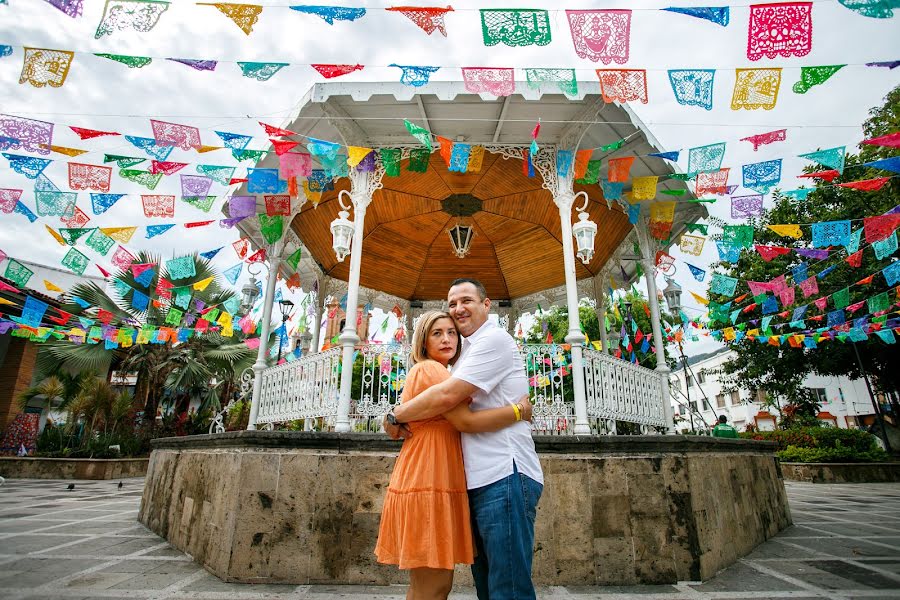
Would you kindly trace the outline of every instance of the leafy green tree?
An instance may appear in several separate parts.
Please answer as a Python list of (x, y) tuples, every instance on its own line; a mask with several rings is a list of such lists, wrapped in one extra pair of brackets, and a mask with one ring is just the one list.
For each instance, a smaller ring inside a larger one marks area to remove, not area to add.
[[(217, 332), (197, 333), (182, 343), (143, 344), (107, 349), (104, 344), (75, 344), (65, 340), (51, 340), (44, 343), (38, 356), (38, 369), (42, 372), (51, 372), (61, 364), (68, 369), (107, 373), (111, 369), (137, 374), (134, 402), (143, 409), (146, 424), (152, 429), (159, 404), (167, 396), (181, 394), (202, 399), (203, 406), (218, 407), (231, 396), (241, 372), (252, 364), (256, 353), (243, 343), (244, 335), (235, 322), (234, 337), (228, 338)], [(113, 315), (113, 323), (130, 323), (136, 330), (145, 325), (163, 326), (168, 312), (174, 305), (174, 298), (150, 302), (145, 310), (136, 309), (132, 303), (135, 289), (144, 289), (152, 297), (160, 278), (172, 280), (161, 257), (141, 252), (135, 262), (157, 264), (156, 272), (147, 287), (137, 283), (130, 269), (119, 270), (112, 279), (122, 283), (109, 293), (95, 283), (77, 284), (68, 294), (69, 299), (76, 297)], [(215, 279), (202, 290), (191, 289), (190, 308), (184, 314), (198, 316), (194, 301), (198, 300), (206, 306), (218, 306), (232, 298), (235, 292), (219, 285), (214, 271), (207, 260), (194, 255), (195, 275), (175, 281), (180, 286), (191, 286), (210, 277)], [(62, 307), (76, 316), (93, 316), (93, 309), (85, 309), (73, 300)]]
[[(861, 377), (852, 341), (827, 341), (814, 349), (770, 345), (745, 337), (731, 346), (738, 356), (723, 367), (733, 389), (761, 389), (773, 397), (778, 407), (789, 407), (786, 424), (809, 422), (819, 410), (819, 405), (811, 391), (801, 384), (809, 372), (829, 376)], [(750, 222), (754, 230), (754, 244), (789, 245), (785, 239), (766, 227), (770, 224), (803, 224), (851, 219), (854, 230), (862, 226), (864, 218), (883, 214), (900, 204), (900, 187), (894, 178), (878, 191), (868, 192), (839, 187), (834, 184), (886, 176), (886, 172), (861, 165), (866, 162), (891, 157), (895, 152), (891, 148), (860, 144), (860, 153), (847, 155), (844, 173), (831, 184), (819, 180), (805, 201), (774, 193), (775, 206), (760, 218)], [(811, 302), (817, 297), (825, 296), (849, 287), (851, 305), (887, 290), (893, 302), (894, 292), (888, 289), (879, 271), (889, 264), (889, 260), (878, 260), (863, 238), (861, 267), (853, 267), (845, 260), (848, 256), (844, 248), (833, 248), (829, 258), (821, 263), (807, 262), (810, 277), (834, 265), (834, 270), (818, 281), (819, 295), (805, 299), (798, 289), (794, 305), (781, 308), (789, 313), (787, 318), (777, 315), (772, 324), (790, 322), (794, 308), (810, 303), (805, 316), (807, 330), (822, 326), (826, 323), (811, 321), (819, 312)], [(886, 345), (873, 335), (868, 341), (855, 344), (866, 369), (873, 378), (878, 391), (900, 393), (900, 344)], [(717, 265), (725, 274), (743, 281), (768, 281), (790, 271), (806, 260), (793, 252), (778, 256), (767, 263), (754, 251), (744, 251), (735, 265), (720, 261)], [(880, 136), (900, 130), (900, 86), (888, 94), (883, 105), (870, 111), (870, 117), (862, 126), (864, 138)], [(758, 326), (746, 321), (761, 317), (758, 309), (738, 318), (737, 326), (749, 331)], [(807, 228), (797, 246), (808, 247), (809, 234)], [(711, 294), (711, 300), (722, 303), (731, 299)], [(874, 272), (875, 276), (870, 285), (861, 282)], [(727, 319), (720, 319), (718, 325), (724, 327), (732, 325)], [(865, 315), (869, 310), (865, 307), (853, 316)], [(754, 300), (749, 299), (731, 309), (745, 306)], [(739, 286), (736, 296), (747, 290)], [(809, 167), (808, 172), (817, 171), (820, 167)]]

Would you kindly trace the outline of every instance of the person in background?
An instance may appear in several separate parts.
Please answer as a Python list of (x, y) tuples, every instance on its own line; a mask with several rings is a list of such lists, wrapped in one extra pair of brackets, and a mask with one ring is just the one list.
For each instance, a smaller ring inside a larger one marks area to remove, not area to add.
[(728, 424), (726, 415), (723, 414), (718, 417), (718, 424), (712, 429), (712, 437), (731, 438), (739, 438), (737, 430), (732, 426)]

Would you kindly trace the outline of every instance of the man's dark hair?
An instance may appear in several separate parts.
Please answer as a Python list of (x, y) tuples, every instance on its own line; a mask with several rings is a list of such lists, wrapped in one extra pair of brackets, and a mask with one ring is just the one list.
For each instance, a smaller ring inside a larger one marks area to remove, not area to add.
[(720, 424), (724, 424), (727, 423), (727, 419), (726, 415), (722, 414), (718, 416), (718, 421)]
[(477, 290), (481, 300), (485, 300), (487, 297), (486, 289), (480, 281), (476, 279), (470, 278), (457, 278), (450, 283), (450, 288), (461, 284), (468, 283), (472, 284)]

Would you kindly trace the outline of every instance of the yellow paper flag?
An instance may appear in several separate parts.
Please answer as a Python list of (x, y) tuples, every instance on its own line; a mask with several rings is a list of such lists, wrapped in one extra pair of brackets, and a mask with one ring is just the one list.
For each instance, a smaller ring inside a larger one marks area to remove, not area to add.
[(11, 305), (15, 306), (18, 304), (14, 302), (0, 297), (0, 305)]
[(126, 244), (130, 241), (137, 228), (138, 227), (114, 227), (112, 228), (100, 228), (100, 231), (109, 237), (121, 243)]
[(644, 176), (642, 177), (634, 177), (632, 181), (632, 196), (635, 201), (650, 200), (654, 199), (656, 196), (656, 191), (658, 180), (658, 176)]
[(198, 3), (198, 5), (214, 6), (221, 12), (232, 20), (245, 34), (249, 36), (260, 15), (263, 10), (263, 6), (247, 4), (217, 3)]
[(348, 151), (347, 164), (352, 167), (356, 167), (365, 157), (374, 150), (370, 148), (352, 146), (348, 146)]
[(202, 145), (196, 148), (197, 153), (204, 153), (223, 149), (225, 147), (219, 146), (213, 146)]
[(733, 327), (729, 327), (725, 329), (724, 328), (723, 332), (725, 340), (731, 341), (732, 340), (736, 337), (734, 328)]
[(690, 293), (695, 300), (702, 305), (706, 306), (709, 304), (709, 300), (691, 291)]
[(41, 148), (45, 148), (57, 153), (66, 155), (71, 157), (75, 157), (90, 151), (84, 150), (74, 148), (70, 148), (61, 146), (41, 144)]
[(208, 286), (214, 279), (212, 276), (207, 278), (200, 281), (195, 282), (192, 286), (194, 290), (201, 291), (205, 290)]
[(61, 236), (59, 233), (48, 225), (45, 224), (45, 227), (47, 230), (54, 238), (59, 244), (65, 246), (66, 244), (65, 240)]
[(45, 279), (43, 282), (45, 286), (45, 287), (48, 291), (59, 292), (63, 292), (64, 290), (60, 288), (51, 282)]
[(302, 184), (304, 191), (305, 195), (310, 201), (316, 208), (322, 197), (322, 192), (314, 192), (310, 191), (308, 181), (304, 180)]
[(766, 227), (779, 235), (792, 237), (799, 240), (802, 236), (802, 232), (798, 224), (776, 224), (774, 225), (769, 225)]
[(481, 171), (485, 151), (484, 147), (476, 145), (471, 147), (468, 165), (467, 164), (466, 172), (472, 172), (477, 173)]

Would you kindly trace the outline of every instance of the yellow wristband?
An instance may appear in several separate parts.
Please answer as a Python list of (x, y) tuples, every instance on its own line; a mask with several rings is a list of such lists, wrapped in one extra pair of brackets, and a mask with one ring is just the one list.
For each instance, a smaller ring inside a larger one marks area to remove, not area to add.
[(522, 420), (522, 418), (520, 409), (518, 405), (519, 404), (513, 404), (511, 405), (514, 411), (516, 419), (517, 422)]

